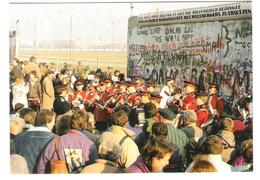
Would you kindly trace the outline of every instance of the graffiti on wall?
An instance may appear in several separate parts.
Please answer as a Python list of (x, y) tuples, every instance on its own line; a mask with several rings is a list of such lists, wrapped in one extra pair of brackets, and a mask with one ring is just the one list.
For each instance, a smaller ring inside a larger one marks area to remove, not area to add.
[(237, 97), (241, 89), (250, 93), (252, 92), (252, 23), (250, 18), (246, 20), (236, 20), (195, 23), (164, 25), (139, 27), (135, 26), (129, 30), (128, 45), (128, 76), (140, 75), (149, 80), (162, 84), (164, 84), (167, 76), (174, 77), (176, 82), (177, 86), (181, 87), (184, 80), (191, 80), (197, 83), (200, 91), (205, 90), (208, 83), (216, 83), (220, 87), (222, 96)]

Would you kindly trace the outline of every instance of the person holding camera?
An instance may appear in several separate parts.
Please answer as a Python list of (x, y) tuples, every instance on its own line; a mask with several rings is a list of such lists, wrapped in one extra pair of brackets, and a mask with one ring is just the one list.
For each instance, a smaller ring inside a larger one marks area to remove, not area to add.
[(170, 77), (167, 77), (166, 80), (166, 85), (161, 89), (160, 96), (162, 96), (162, 98), (160, 104), (160, 108), (162, 109), (167, 107), (167, 101), (171, 96), (171, 95), (174, 91), (174, 79)]

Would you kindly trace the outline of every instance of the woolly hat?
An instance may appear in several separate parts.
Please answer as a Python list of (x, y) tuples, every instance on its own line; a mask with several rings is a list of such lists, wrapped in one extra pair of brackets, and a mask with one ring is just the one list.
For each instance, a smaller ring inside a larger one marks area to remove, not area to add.
[(176, 118), (176, 114), (170, 110), (168, 109), (160, 109), (159, 112), (162, 117), (168, 120), (174, 120)]

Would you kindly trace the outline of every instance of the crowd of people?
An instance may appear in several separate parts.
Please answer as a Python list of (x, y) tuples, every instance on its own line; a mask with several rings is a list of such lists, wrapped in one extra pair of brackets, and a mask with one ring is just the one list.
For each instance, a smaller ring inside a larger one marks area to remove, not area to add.
[(192, 79), (183, 81), (183, 87), (177, 87), (174, 77), (167, 77), (165, 85), (156, 84), (148, 79), (144, 79), (140, 76), (127, 77), (118, 70), (103, 71), (99, 69), (92, 71), (79, 62), (75, 67), (69, 64), (65, 63), (63, 68), (57, 73), (53, 64), (37, 63), (36, 58), (32, 56), (29, 61), (23, 62), (16, 58), (10, 63), (10, 145), (11, 173), (49, 174), (56, 173), (138, 173), (161, 172), (237, 172), (253, 170), (253, 118), (250, 108), (252, 101), (248, 93), (244, 93), (238, 101), (237, 111), (231, 114), (225, 113), (225, 102), (219, 93), (219, 86), (213, 82), (207, 84), (208, 89), (198, 92), (197, 85)]

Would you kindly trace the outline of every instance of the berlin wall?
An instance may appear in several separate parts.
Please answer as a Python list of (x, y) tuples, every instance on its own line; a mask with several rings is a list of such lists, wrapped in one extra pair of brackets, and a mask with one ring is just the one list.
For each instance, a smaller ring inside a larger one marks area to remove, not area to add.
[(148, 19), (148, 15), (131, 17), (129, 20), (128, 35), (128, 76), (140, 75), (145, 78), (163, 85), (167, 76), (174, 77), (178, 86), (181, 87), (184, 80), (191, 80), (199, 84), (199, 79), (204, 73), (207, 78), (208, 83), (217, 83), (221, 90), (220, 94), (232, 97), (237, 96), (241, 88), (250, 93), (252, 92), (252, 31), (251, 4), (247, 4), (233, 3), (233, 4), (214, 7), (191, 10), (177, 11), (172, 16), (167, 13), (163, 16), (159, 15), (155, 16), (150, 14)]

